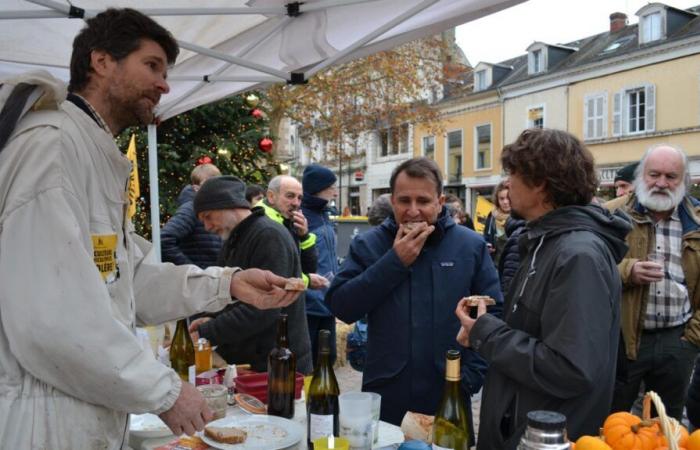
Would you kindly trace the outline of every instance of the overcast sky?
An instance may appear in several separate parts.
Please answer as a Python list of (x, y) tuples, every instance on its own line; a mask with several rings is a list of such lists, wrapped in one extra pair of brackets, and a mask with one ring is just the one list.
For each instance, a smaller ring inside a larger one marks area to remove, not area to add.
[[(497, 63), (526, 53), (526, 49), (533, 41), (540, 41), (550, 44), (565, 43), (609, 30), (609, 15), (614, 12), (627, 13), (629, 25), (639, 21), (635, 13), (649, 1), (642, 0), (530, 0), (523, 3), (481, 19), (457, 27), (456, 36), (458, 43), (473, 66), (481, 62)], [(665, 4), (681, 9), (700, 4), (700, 0), (665, 0)]]

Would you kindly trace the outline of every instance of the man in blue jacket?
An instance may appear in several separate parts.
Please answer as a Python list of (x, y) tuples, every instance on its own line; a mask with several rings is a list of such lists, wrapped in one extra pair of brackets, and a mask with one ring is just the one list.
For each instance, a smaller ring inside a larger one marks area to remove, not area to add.
[[(331, 278), (338, 272), (338, 265), (336, 251), (336, 234), (334, 225), (329, 218), (330, 214), (328, 206), (329, 201), (337, 197), (336, 175), (329, 169), (317, 164), (311, 164), (305, 168), (302, 181), (303, 190), (302, 211), (308, 222), (309, 231), (316, 235), (316, 248), (318, 257), (317, 272), (323, 276), (327, 276)], [(331, 365), (336, 361), (336, 341), (335, 318), (324, 304), (324, 298), (327, 288), (308, 290), (306, 298), (306, 311), (314, 362), (317, 360), (318, 344), (318, 332), (323, 329), (331, 331), (331, 351), (330, 355)]]
[(382, 394), (381, 419), (398, 425), (408, 410), (432, 415), (436, 412), (444, 383), (445, 355), (448, 349), (461, 350), (462, 387), (465, 399), (480, 389), (487, 366), (484, 361), (470, 349), (460, 347), (454, 338), (461, 325), (453, 313), (461, 297), (478, 294), (487, 295), (502, 303), (497, 273), (484, 240), (474, 231), (457, 225), (443, 207), (442, 176), (435, 162), (427, 158), (413, 158), (397, 166), (390, 177), (391, 199), (394, 213), (380, 225), (358, 236), (352, 241), (348, 255), (331, 285), (325, 300), (331, 312), (345, 322), (353, 322), (368, 315), (368, 352), (363, 378), (363, 390)]
[(176, 212), (166, 223), (161, 231), (161, 246), (163, 262), (170, 262), (177, 265), (194, 264), (203, 269), (216, 265), (222, 246), (220, 237), (205, 230), (204, 226), (199, 220), (194, 212), (193, 201), (195, 195), (199, 188), (207, 179), (221, 175), (219, 170), (214, 164), (207, 163), (196, 166), (191, 172), (191, 184), (184, 187), (178, 198), (178, 208)]

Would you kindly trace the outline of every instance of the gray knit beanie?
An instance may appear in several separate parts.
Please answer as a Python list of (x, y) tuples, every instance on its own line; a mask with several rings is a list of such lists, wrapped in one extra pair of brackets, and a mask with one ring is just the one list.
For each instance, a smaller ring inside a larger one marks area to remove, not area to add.
[(245, 183), (236, 177), (227, 175), (210, 178), (203, 183), (194, 198), (193, 204), (195, 215), (203, 211), (212, 210), (241, 208), (250, 209), (250, 204), (245, 198), (246, 187)]

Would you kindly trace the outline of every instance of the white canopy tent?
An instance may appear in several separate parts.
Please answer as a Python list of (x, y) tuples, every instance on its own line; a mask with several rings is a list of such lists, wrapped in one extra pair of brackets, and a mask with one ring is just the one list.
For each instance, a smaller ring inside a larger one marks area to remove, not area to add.
[[(40, 67), (68, 82), (72, 41), (86, 19), (109, 7), (131, 7), (151, 16), (171, 31), (183, 49), (169, 75), (170, 93), (162, 97), (158, 113), (164, 119), (242, 91), (261, 87), (268, 83), (283, 82), (300, 83), (329, 66), (393, 47), (408, 41), (433, 34), (522, 2), (527, 0), (310, 0), (292, 3), (288, 0), (205, 0), (194, 2), (190, 0), (77, 0), (73, 2), (48, 0), (0, 0), (0, 78)], [(159, 255), (159, 224), (155, 127), (149, 127), (149, 155), (153, 241)]]

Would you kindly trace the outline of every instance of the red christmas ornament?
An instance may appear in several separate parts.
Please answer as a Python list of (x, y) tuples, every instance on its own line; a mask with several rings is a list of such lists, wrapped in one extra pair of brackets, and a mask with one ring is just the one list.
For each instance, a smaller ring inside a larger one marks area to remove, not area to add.
[(262, 152), (269, 153), (272, 151), (273, 143), (273, 141), (267, 137), (265, 137), (259, 141), (259, 148)]
[(250, 114), (256, 119), (260, 119), (264, 117), (264, 113), (259, 109), (256, 108), (252, 110)]
[(213, 162), (212, 158), (206, 155), (202, 156), (197, 160), (196, 166), (197, 165), (210, 164), (214, 163)]

